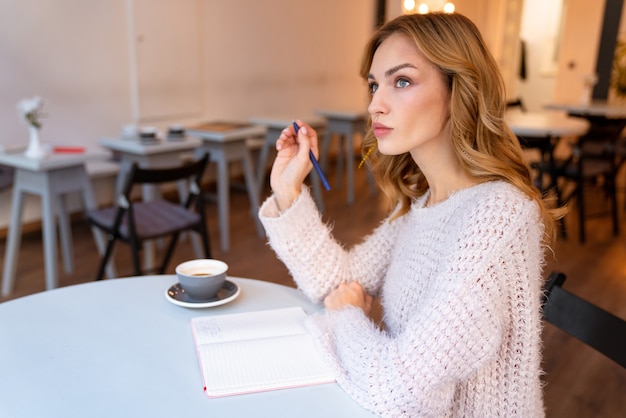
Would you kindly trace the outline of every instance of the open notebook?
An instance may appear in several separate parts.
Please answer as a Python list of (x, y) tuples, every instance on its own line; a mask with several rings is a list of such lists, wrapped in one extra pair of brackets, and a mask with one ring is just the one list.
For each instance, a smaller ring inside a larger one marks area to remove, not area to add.
[(330, 368), (324, 361), (312, 337), (308, 332), (304, 324), (307, 316), (301, 307), (288, 308), (192, 318), (191, 324), (206, 392), (209, 397), (215, 397), (334, 382), (334, 376)]

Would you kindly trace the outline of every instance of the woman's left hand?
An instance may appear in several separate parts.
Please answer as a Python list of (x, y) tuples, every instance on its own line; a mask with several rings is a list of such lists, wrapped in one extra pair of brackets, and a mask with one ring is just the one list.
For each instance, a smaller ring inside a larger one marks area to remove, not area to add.
[(354, 282), (340, 284), (337, 288), (327, 295), (323, 302), (327, 310), (335, 310), (340, 309), (346, 306), (355, 306), (361, 308), (366, 315), (369, 315), (372, 307), (373, 297), (365, 292), (360, 283), (353, 281)]

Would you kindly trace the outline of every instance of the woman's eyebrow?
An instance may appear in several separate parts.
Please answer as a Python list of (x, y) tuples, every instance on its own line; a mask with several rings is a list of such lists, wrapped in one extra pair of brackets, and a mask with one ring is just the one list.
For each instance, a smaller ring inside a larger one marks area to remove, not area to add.
[[(398, 71), (404, 68), (412, 68), (416, 69), (418, 67), (416, 67), (412, 64), (408, 63), (404, 63), (390, 68), (390, 69), (386, 70), (384, 74), (386, 78), (391, 76)], [(368, 78), (375, 79), (374, 75), (370, 73), (369, 75), (368, 73)]]

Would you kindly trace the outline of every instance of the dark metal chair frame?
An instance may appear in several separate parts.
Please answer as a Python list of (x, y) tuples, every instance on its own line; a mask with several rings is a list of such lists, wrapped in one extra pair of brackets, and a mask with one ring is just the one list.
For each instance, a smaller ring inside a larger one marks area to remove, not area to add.
[[(103, 279), (105, 269), (110, 259), (117, 240), (130, 244), (135, 275), (143, 275), (139, 256), (144, 241), (169, 236), (170, 240), (158, 271), (159, 274), (163, 274), (172, 255), (180, 234), (185, 231), (194, 231), (200, 234), (206, 258), (211, 258), (211, 253), (207, 223), (205, 213), (205, 204), (200, 184), (209, 160), (209, 155), (207, 152), (202, 158), (189, 164), (175, 167), (154, 169), (140, 168), (137, 164), (133, 164), (127, 176), (123, 190), (119, 195), (115, 206), (88, 211), (88, 221), (107, 233), (107, 246), (98, 269), (96, 280)], [(190, 179), (188, 195), (185, 202), (175, 203), (162, 199), (147, 201), (133, 202), (131, 198), (134, 187), (146, 185), (156, 185)]]
[(545, 292), (543, 304), (543, 318), (568, 334), (574, 337), (626, 368), (626, 321), (588, 301), (561, 288), (567, 276), (560, 272), (551, 272), (545, 287)]
[[(609, 203), (614, 235), (619, 235), (619, 219), (617, 199), (616, 179), (621, 162), (619, 158), (615, 153), (615, 146), (622, 130), (626, 124), (626, 120), (615, 120), (602, 117), (585, 117), (590, 120), (592, 128), (586, 135), (582, 136), (574, 146), (570, 157), (564, 160), (556, 161), (555, 176), (565, 180), (562, 185), (557, 188), (558, 204), (565, 205), (573, 198), (575, 198), (578, 210), (579, 232), (579, 241), (584, 244), (586, 240), (585, 220), (589, 217), (586, 206), (587, 201), (585, 190), (586, 186), (600, 184)], [(574, 186), (573, 190), (567, 195), (564, 191), (568, 182), (573, 182)]]

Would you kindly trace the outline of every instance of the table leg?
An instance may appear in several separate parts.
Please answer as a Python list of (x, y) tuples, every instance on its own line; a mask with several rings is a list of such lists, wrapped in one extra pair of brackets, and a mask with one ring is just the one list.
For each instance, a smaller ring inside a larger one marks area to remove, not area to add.
[(73, 273), (74, 269), (73, 262), (74, 255), (73, 254), (73, 246), (70, 222), (65, 203), (65, 194), (57, 194), (55, 197), (58, 210), (57, 212), (57, 216), (59, 220), (59, 226), (61, 242), (64, 267), (66, 273)]
[(269, 150), (271, 146), (275, 144), (277, 136), (275, 136), (275, 132), (271, 129), (268, 129), (263, 145), (262, 145), (257, 166), (256, 174), (257, 186), (256, 188), (257, 192), (257, 196), (261, 196), (264, 186), (266, 179), (265, 173), (266, 169), (267, 160), (269, 156)]
[(328, 170), (328, 156), (330, 145), (332, 138), (332, 132), (330, 123), (326, 130), (324, 136), (320, 153), (320, 163), (321, 167), (326, 174)]
[(264, 229), (258, 216), (259, 204), (259, 196), (257, 192), (257, 182), (255, 181), (251, 156), (247, 146), (243, 151), (243, 166), (245, 179), (251, 206), (252, 217), (253, 217), (256, 227), (258, 236), (263, 238), (265, 235)]
[(8, 238), (6, 244), (3, 273), (2, 292), (2, 296), (8, 296), (13, 287), (16, 272), (18, 252), (20, 246), (21, 240), (22, 224), (21, 220), (23, 211), (23, 204), (24, 194), (19, 185), (19, 170), (16, 174), (12, 196), (11, 218)]
[(44, 190), (41, 196), (42, 206), (42, 214), (45, 268), (46, 289), (48, 290), (56, 288), (58, 283), (57, 270), (57, 244), (55, 220), (55, 212), (54, 201), (48, 190)]
[(350, 206), (354, 203), (354, 137), (354, 132), (350, 129), (346, 136), (346, 165), (347, 187), (347, 201)]
[(230, 180), (229, 182), (228, 162), (223, 158), (216, 159), (217, 165), (217, 192), (219, 224), (222, 251), (227, 252), (229, 248), (229, 188)]
[(123, 191), (124, 186), (132, 165), (132, 161), (124, 158), (120, 162), (120, 166), (118, 174), (116, 179), (115, 192), (115, 200)]
[[(97, 204), (90, 180), (86, 172), (84, 167), (81, 167), (82, 171), (81, 178), (81, 186), (83, 202), (86, 210), (92, 210), (97, 208)], [(91, 229), (99, 254), (103, 257), (106, 247), (106, 241), (103, 231), (92, 225)], [(106, 274), (108, 278), (113, 278), (117, 277), (115, 266), (113, 260), (113, 256), (106, 267)], [(115, 197), (114, 203), (116, 202), (117, 194)]]

